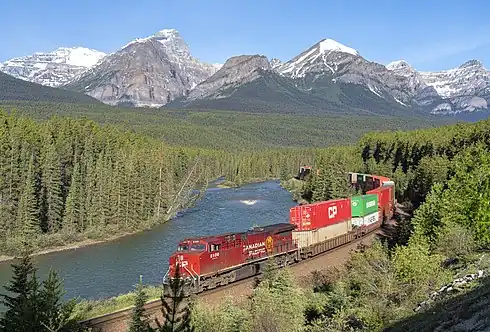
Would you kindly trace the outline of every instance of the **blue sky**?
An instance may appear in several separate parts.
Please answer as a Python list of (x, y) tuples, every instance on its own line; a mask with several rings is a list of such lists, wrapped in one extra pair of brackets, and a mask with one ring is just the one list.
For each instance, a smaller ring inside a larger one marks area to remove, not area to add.
[(179, 31), (188, 44), (193, 55), (204, 61), (221, 63), (231, 56), (241, 54), (263, 54), (269, 57), (277, 57), (284, 61), (291, 58), (323, 38), (331, 38), (356, 49), (367, 59), (385, 64), (394, 60), (405, 59), (418, 70), (436, 70), (453, 68), (470, 59), (479, 59), (490, 69), (490, 2), (483, 0), (448, 1), (434, 0), (351, 1), (305, 0), (301, 1), (277, 0), (246, 0), (240, 1), (210, 0), (206, 1), (190, 0), (70, 0), (3, 0), (1, 5), (0, 62), (13, 57), (53, 50), (61, 46), (84, 46), (106, 52), (113, 52), (134, 38), (148, 36), (161, 29), (173, 28)]

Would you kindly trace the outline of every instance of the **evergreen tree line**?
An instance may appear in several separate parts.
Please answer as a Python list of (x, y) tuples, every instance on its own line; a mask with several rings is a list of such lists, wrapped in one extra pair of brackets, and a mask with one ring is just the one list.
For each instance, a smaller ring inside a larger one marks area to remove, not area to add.
[(363, 171), (385, 175), (392, 178), (396, 181), (396, 194), (399, 202), (409, 201), (415, 209), (423, 203), (433, 184), (440, 182), (446, 182), (454, 172), (452, 168), (454, 158), (469, 147), (480, 144), (486, 147), (490, 147), (490, 119), (474, 123), (464, 123), (436, 128), (406, 132), (375, 132), (367, 134), (361, 139), (358, 147), (364, 164)]
[(86, 119), (53, 118), (48, 121), (37, 123), (28, 118), (0, 113), (0, 252), (16, 253), (22, 240), (28, 241), (35, 248), (61, 245), (86, 238), (103, 238), (110, 235), (146, 228), (165, 220), (167, 209), (172, 206), (175, 196), (199, 156), (199, 161), (194, 171), (199, 177), (200, 184), (224, 176), (238, 185), (256, 179), (278, 178), (284, 172), (293, 174), (301, 163), (314, 155), (309, 151), (286, 149), (237, 152), (171, 147), (145, 136), (119, 130), (111, 126), (100, 126)]
[(301, 197), (310, 202), (346, 197), (356, 194), (348, 185), (346, 177), (347, 172), (355, 172), (388, 176), (396, 182), (395, 190), (398, 202), (405, 203), (413, 210), (421, 205), (435, 183), (444, 183), (454, 175), (454, 159), (468, 148), (480, 144), (484, 147), (490, 147), (490, 119), (475, 123), (466, 123), (429, 129), (404, 132), (375, 132), (369, 133), (362, 137), (357, 146), (317, 149), (313, 173), (301, 190)]

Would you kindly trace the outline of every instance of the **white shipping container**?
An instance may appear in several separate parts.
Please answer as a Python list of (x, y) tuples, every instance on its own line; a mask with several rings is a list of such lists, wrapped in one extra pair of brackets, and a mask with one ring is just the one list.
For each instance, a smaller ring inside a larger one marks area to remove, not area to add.
[(353, 217), (352, 220), (352, 225), (355, 226), (359, 227), (363, 226), (367, 226), (377, 222), (379, 217), (379, 212), (375, 212), (373, 213), (368, 215), (364, 217)]
[(364, 218), (362, 217), (352, 217), (352, 226), (362, 227), (360, 226), (362, 226), (364, 222)]
[(309, 246), (347, 233), (352, 230), (352, 223), (350, 219), (349, 220), (339, 223), (320, 228), (314, 230), (306, 231), (293, 231), (293, 240), (296, 240), (299, 248), (301, 248)]
[(364, 225), (367, 226), (373, 224), (377, 222), (379, 217), (379, 212), (375, 212), (375, 213), (370, 214), (364, 217)]

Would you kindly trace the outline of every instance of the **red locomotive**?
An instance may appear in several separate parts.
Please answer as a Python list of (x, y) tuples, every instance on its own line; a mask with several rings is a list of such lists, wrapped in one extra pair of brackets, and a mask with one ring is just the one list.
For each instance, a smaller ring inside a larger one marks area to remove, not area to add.
[(275, 257), (277, 262), (284, 265), (293, 260), (297, 247), (292, 238), (292, 232), (295, 226), (287, 223), (281, 223), (268, 226), (253, 228), (245, 232), (235, 233), (229, 233), (213, 236), (192, 238), (181, 241), (176, 252), (170, 257), (169, 263), (170, 267), (168, 273), (170, 277), (175, 276), (175, 269), (179, 266), (181, 276), (189, 280), (193, 292), (199, 292), (220, 286), (256, 275), (262, 268), (268, 257)]
[(378, 195), (378, 213), (369, 216), (370, 220), (362, 227), (352, 227), (351, 198), (341, 199), (297, 206), (290, 209), (290, 223), (282, 223), (261, 227), (256, 227), (244, 232), (222, 234), (213, 236), (190, 238), (181, 241), (176, 252), (169, 258), (169, 269), (164, 279), (174, 278), (178, 267), (181, 275), (188, 283), (190, 293), (197, 293), (224, 285), (262, 273), (263, 268), (268, 258), (272, 258), (280, 266), (285, 266), (331, 250), (353, 241), (378, 228), (386, 221), (393, 217), (395, 207), (394, 184), (389, 178), (365, 174), (349, 173), (349, 179), (352, 185), (362, 189), (364, 193)]

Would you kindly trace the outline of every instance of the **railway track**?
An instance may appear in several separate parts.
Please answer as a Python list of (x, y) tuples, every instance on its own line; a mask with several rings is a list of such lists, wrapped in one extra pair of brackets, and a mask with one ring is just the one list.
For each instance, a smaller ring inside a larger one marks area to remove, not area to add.
[[(84, 326), (92, 329), (93, 332), (108, 332), (125, 331), (128, 323), (131, 318), (132, 310), (133, 307), (128, 307), (114, 312), (102, 315), (79, 322)], [(309, 259), (300, 261), (290, 265), (293, 267), (312, 262), (320, 259), (325, 256), (344, 248), (350, 246), (360, 243), (371, 235), (377, 233), (386, 229), (386, 225), (371, 230), (362, 237), (315, 256)], [(207, 290), (197, 294), (197, 297), (202, 298), (231, 289), (244, 284), (249, 283), (253, 280), (255, 276), (244, 279), (213, 289)], [(144, 307), (145, 313), (150, 317), (157, 316), (161, 322), (163, 318), (160, 312), (161, 308), (161, 300), (157, 299), (146, 303)], [(392, 224), (394, 219), (387, 223), (388, 225)]]

